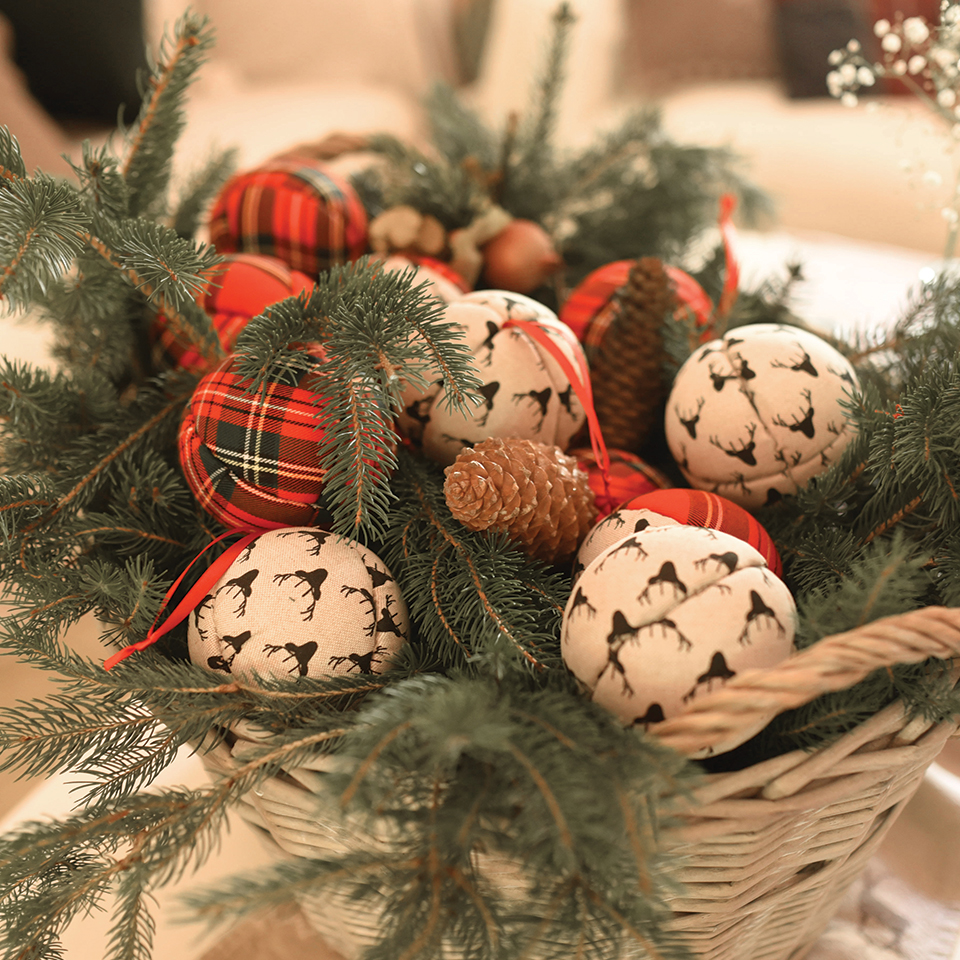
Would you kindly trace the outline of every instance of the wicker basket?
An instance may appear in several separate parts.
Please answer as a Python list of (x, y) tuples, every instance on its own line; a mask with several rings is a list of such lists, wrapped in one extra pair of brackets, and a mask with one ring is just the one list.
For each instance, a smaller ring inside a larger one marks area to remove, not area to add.
[[(921, 719), (908, 720), (903, 704), (895, 702), (835, 742), (813, 752), (798, 750), (735, 772), (706, 776), (674, 827), (664, 832), (663, 843), (683, 856), (678, 876), (685, 892), (671, 903), (675, 914), (672, 925), (702, 960), (798, 960), (820, 935), (848, 886), (854, 881), (920, 783), (926, 769), (959, 726), (955, 723), (933, 725)], [(664, 742), (687, 754), (728, 739), (733, 731), (759, 731), (775, 714), (807, 702), (820, 694), (852, 685), (878, 666), (960, 656), (960, 610), (932, 607), (881, 620), (850, 632), (828, 637), (776, 668), (743, 672), (722, 688), (700, 699), (686, 714), (658, 725), (655, 732)], [(332, 758), (320, 756), (310, 768), (294, 768), (245, 797), (240, 813), (269, 836), (284, 853), (307, 857), (342, 853), (356, 843), (348, 825), (334, 815), (328, 820), (318, 816), (318, 794)], [(359, 902), (326, 887), (322, 896), (304, 898), (301, 905), (310, 922), (344, 957), (355, 958), (376, 936), (381, 915), (376, 903)], [(248, 729), (239, 729), (231, 746), (223, 742), (202, 757), (214, 776), (232, 772), (258, 735)], [(517, 866), (491, 858), (483, 868), (505, 891), (524, 882)]]

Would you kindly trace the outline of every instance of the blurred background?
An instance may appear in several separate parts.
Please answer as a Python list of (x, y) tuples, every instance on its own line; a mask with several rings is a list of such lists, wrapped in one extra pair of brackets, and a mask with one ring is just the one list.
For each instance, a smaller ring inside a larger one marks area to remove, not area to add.
[[(780, 228), (818, 231), (937, 253), (944, 247), (944, 200), (954, 188), (954, 142), (932, 127), (915, 99), (884, 87), (866, 107), (845, 108), (827, 95), (828, 52), (858, 37), (867, 52), (878, 49), (871, 24), (896, 12), (938, 19), (936, 0), (573, 0), (579, 23), (572, 43), (568, 81), (559, 119), (562, 142), (585, 143), (640, 100), (662, 103), (667, 131), (681, 141), (728, 145), (741, 154), (750, 173), (775, 198)], [(187, 170), (203, 161), (213, 144), (239, 146), (242, 166), (257, 162), (284, 148), (334, 130), (386, 130), (415, 139), (421, 134), (420, 98), (435, 79), (450, 82), (496, 126), (526, 104), (546, 43), (553, 0), (199, 0), (192, 7), (210, 16), (218, 31), (218, 45), (191, 99), (190, 118), (178, 161)], [(0, 0), (6, 20), (0, 33), (0, 120), (16, 132), (30, 164), (67, 174), (61, 152), (75, 153), (83, 135), (104, 136), (123, 106), (140, 99), (133, 79), (164, 30), (184, 9), (180, 0)]]

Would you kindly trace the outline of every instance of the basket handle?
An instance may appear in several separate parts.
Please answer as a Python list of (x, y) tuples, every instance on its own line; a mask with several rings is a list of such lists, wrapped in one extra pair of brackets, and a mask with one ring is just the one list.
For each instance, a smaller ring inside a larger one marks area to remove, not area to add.
[(802, 705), (827, 692), (835, 692), (854, 685), (875, 669), (903, 663), (918, 663), (930, 657), (948, 659), (960, 655), (960, 608), (932, 606), (877, 620), (861, 627), (825, 638), (772, 668), (744, 670), (721, 687), (694, 701), (683, 713), (648, 728), (665, 744), (688, 755), (738, 736), (743, 741), (763, 729), (777, 714)]

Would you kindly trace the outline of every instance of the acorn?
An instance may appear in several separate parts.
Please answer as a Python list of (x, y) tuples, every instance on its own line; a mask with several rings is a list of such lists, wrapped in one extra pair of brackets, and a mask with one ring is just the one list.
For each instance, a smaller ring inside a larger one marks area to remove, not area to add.
[(522, 219), (513, 219), (491, 240), (482, 248), (484, 277), (488, 287), (528, 294), (541, 286), (562, 266), (563, 262), (546, 231), (533, 221)]

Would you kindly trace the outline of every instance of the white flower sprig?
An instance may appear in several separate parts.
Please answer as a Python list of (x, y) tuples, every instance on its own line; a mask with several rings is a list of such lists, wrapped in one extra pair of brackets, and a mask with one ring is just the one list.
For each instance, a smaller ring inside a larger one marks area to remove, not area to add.
[[(946, 124), (953, 140), (960, 143), (960, 0), (941, 0), (940, 23), (933, 26), (920, 16), (904, 18), (900, 15), (892, 22), (884, 18), (875, 22), (873, 31), (880, 41), (881, 62), (872, 62), (866, 58), (859, 40), (851, 40), (844, 48), (833, 51), (828, 58), (831, 69), (825, 78), (829, 93), (847, 106), (854, 107), (860, 102), (858, 95), (863, 88), (873, 87), (879, 79), (895, 78), (924, 103), (937, 118)], [(945, 257), (954, 257), (960, 228), (960, 168), (958, 168), (951, 200), (941, 211), (949, 226)]]

